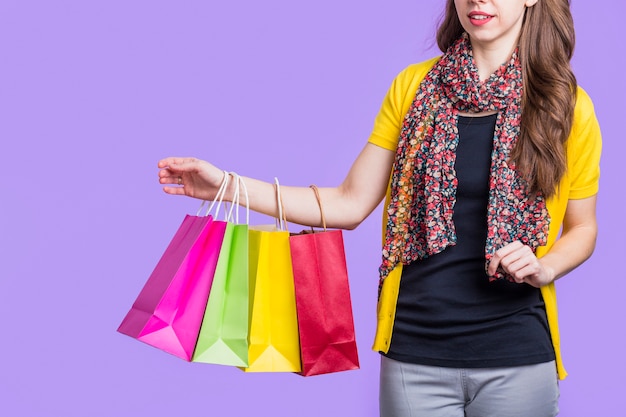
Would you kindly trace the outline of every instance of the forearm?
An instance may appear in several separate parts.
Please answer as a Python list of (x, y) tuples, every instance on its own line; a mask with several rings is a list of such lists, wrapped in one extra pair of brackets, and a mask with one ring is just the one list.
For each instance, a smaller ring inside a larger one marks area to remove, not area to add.
[(596, 205), (597, 195), (588, 198), (576, 200), (569, 200), (564, 218), (562, 234), (549, 251), (539, 260), (548, 273), (550, 282), (562, 277), (577, 267), (590, 257), (595, 248), (597, 234)]
[[(352, 191), (343, 185), (336, 187), (324, 187), (318, 188), (323, 209), (326, 226), (330, 228), (353, 229), (363, 221), (379, 203), (382, 197), (378, 196), (373, 199), (366, 198)], [(285, 217), (289, 222), (308, 226), (322, 227), (322, 219), (319, 204), (311, 187), (286, 186), (281, 184), (280, 188), (282, 204)], [(250, 209), (257, 212), (274, 217), (278, 217), (278, 205), (275, 184), (250, 178), (242, 177), (247, 189)], [(240, 190), (240, 204), (245, 205), (245, 196), (243, 190)], [(230, 185), (228, 195), (232, 195), (234, 185)]]
[[(321, 219), (320, 210), (313, 190), (308, 187), (297, 187), (280, 184), (281, 197), (285, 218), (290, 222), (310, 226), (321, 226)], [(278, 203), (275, 184), (247, 177), (241, 177), (247, 188), (247, 196), (251, 210), (270, 216), (278, 218), (279, 214)], [(327, 225), (329, 227), (345, 228), (346, 219), (339, 219), (332, 207), (338, 203), (332, 203), (342, 199), (336, 188), (321, 188), (320, 192), (324, 207)], [(240, 189), (239, 196), (241, 206), (245, 205), (246, 197), (243, 189)], [(231, 197), (234, 190), (234, 184), (231, 184), (226, 194)]]
[[(352, 229), (362, 222), (378, 205), (384, 197), (387, 188), (390, 171), (393, 161), (394, 153), (368, 143), (352, 166), (344, 181), (338, 187), (325, 187), (319, 188), (320, 195), (327, 227), (331, 228)], [(290, 222), (310, 226), (321, 226), (321, 218), (319, 206), (314, 193), (308, 186), (296, 187), (286, 185), (289, 180), (281, 180), (280, 188), (286, 219)], [(248, 193), (250, 209), (271, 216), (278, 217), (278, 207), (274, 183), (243, 177)], [(245, 203), (244, 192), (240, 190), (240, 202)], [(231, 184), (230, 189), (235, 185)]]
[(551, 278), (550, 282), (562, 277), (570, 272), (587, 260), (592, 254), (595, 248), (597, 232), (597, 227), (594, 221), (592, 224), (578, 226), (565, 231), (548, 252), (544, 256), (540, 258), (540, 262), (548, 272)]

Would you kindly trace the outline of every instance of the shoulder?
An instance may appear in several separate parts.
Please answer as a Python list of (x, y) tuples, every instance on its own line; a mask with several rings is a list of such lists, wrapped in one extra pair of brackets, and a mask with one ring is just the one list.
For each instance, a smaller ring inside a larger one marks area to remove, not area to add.
[(568, 172), (571, 183), (569, 198), (583, 198), (591, 196), (597, 192), (600, 172), (600, 163), (602, 148), (602, 136), (592, 100), (586, 91), (580, 87), (578, 88), (571, 133), (567, 143), (568, 165)]
[(561, 180), (559, 191), (548, 203), (551, 208), (547, 209), (553, 214), (561, 216), (565, 213), (568, 200), (584, 199), (592, 196), (599, 191), (600, 163), (602, 148), (602, 139), (599, 125), (595, 115), (593, 102), (587, 92), (583, 88), (577, 87), (576, 100), (570, 134), (565, 145), (567, 156), (567, 173)]
[(418, 81), (417, 82), (421, 82), (431, 68), (438, 62), (441, 57), (437, 56), (427, 60), (417, 63), (410, 64), (401, 71), (395, 79), (407, 83)]
[(439, 59), (439, 56), (425, 61), (409, 65), (397, 74), (383, 101), (378, 114), (375, 120), (374, 127), (370, 136), (369, 142), (389, 150), (396, 150), (398, 139), (405, 114), (407, 113), (418, 89), (420, 84), (428, 72)]
[(393, 103), (398, 112), (402, 113), (402, 117), (412, 101), (421, 82), (435, 64), (441, 57), (435, 57), (424, 61), (408, 65), (401, 71), (397, 74), (388, 92), (387, 99)]
[(574, 115), (575, 121), (579, 120), (583, 120), (590, 117), (594, 116), (595, 114), (593, 101), (589, 95), (582, 87), (578, 86), (577, 89), (576, 103), (574, 111)]
[(599, 124), (596, 116), (593, 102), (590, 96), (580, 85), (577, 89), (576, 102), (574, 110), (572, 129), (572, 133), (569, 139), (574, 141), (581, 140), (588, 140), (592, 138), (599, 140), (600, 138), (600, 133)]

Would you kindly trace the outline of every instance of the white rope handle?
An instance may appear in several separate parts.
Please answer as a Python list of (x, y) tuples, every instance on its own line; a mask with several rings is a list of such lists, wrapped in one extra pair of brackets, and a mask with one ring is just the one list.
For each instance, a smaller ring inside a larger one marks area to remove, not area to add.
[[(245, 182), (244, 183), (243, 178), (235, 172), (229, 172), (233, 177), (236, 182), (235, 188), (235, 192), (233, 194), (233, 203), (228, 213), (228, 221), (231, 222), (233, 221), (233, 210), (235, 213), (235, 218), (234, 220), (235, 224), (239, 224), (239, 207), (241, 207), (241, 190), (243, 190), (243, 194), (245, 198), (246, 202), (246, 224), (250, 224), (250, 200), (248, 196), (248, 189)], [(235, 211), (235, 206), (238, 208)]]
[(246, 223), (244, 224), (249, 224), (250, 211), (249, 204), (249, 198), (247, 188), (243, 179), (243, 178), (236, 173), (231, 171), (230, 174), (233, 178), (236, 184), (235, 189), (233, 194), (232, 205), (228, 213), (227, 221), (233, 222), (233, 210), (235, 215), (234, 222), (236, 224), (240, 224), (239, 213), (239, 208), (241, 205), (241, 192), (243, 189), (243, 194), (245, 198), (246, 218)]
[[(244, 224), (249, 224), (250, 211), (249, 202), (249, 197), (247, 187), (244, 181), (241, 177), (238, 177), (244, 193), (246, 208), (246, 223)], [(238, 210), (237, 213), (237, 224), (239, 221), (238, 214)]]
[[(223, 199), (226, 192), (230, 177), (227, 171), (223, 171), (224, 177), (214, 199), (206, 210), (204, 215), (207, 216), (209, 215), (216, 203), (218, 204), (216, 209), (215, 218), (217, 218), (219, 214), (219, 210), (220, 210)], [(207, 201), (203, 201), (200, 206), (196, 214), (199, 217), (202, 210)]]
[(283, 206), (282, 201), (282, 197), (280, 189), (280, 185), (277, 176), (274, 180), (276, 189), (276, 196), (278, 209), (277, 228), (282, 231), (287, 230), (286, 220)]
[[(235, 211), (236, 218), (235, 222), (238, 223), (238, 217), (239, 212), (238, 207), (240, 200), (239, 191), (240, 193), (240, 179), (239, 175), (234, 172), (230, 172), (230, 174), (233, 178), (235, 185), (233, 193), (233, 197), (231, 203), (230, 210), (229, 208), (228, 213), (226, 216), (226, 221), (233, 223), (233, 211)], [(234, 209), (237, 205), (237, 210)]]

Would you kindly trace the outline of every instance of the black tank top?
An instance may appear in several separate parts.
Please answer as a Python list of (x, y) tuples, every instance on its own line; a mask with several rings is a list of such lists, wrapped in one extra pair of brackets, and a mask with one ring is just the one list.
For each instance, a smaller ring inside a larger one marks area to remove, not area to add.
[(456, 202), (453, 215), (458, 243), (429, 258), (407, 265), (403, 268), (393, 333), (388, 357), (401, 361), (434, 366), (469, 368), (529, 365), (554, 360), (554, 352), (550, 339), (544, 304), (540, 290), (529, 285), (512, 283), (505, 280), (489, 282), (485, 270), (486, 212), (488, 197), (491, 154), (496, 115), (481, 117), (459, 117), (458, 129), (459, 137), (455, 167), (458, 181)]

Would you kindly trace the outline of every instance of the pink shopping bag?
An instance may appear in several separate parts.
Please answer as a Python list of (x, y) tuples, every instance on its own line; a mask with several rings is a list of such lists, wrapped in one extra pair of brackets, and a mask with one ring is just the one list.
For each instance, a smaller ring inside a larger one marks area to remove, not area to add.
[[(154, 269), (134, 303), (119, 327), (118, 331), (185, 360), (191, 361), (199, 332), (220, 251), (227, 223), (216, 219), (210, 213), (213, 203), (205, 216), (197, 215), (187, 215)], [(226, 174), (217, 208), (217, 213), (230, 176)]]

